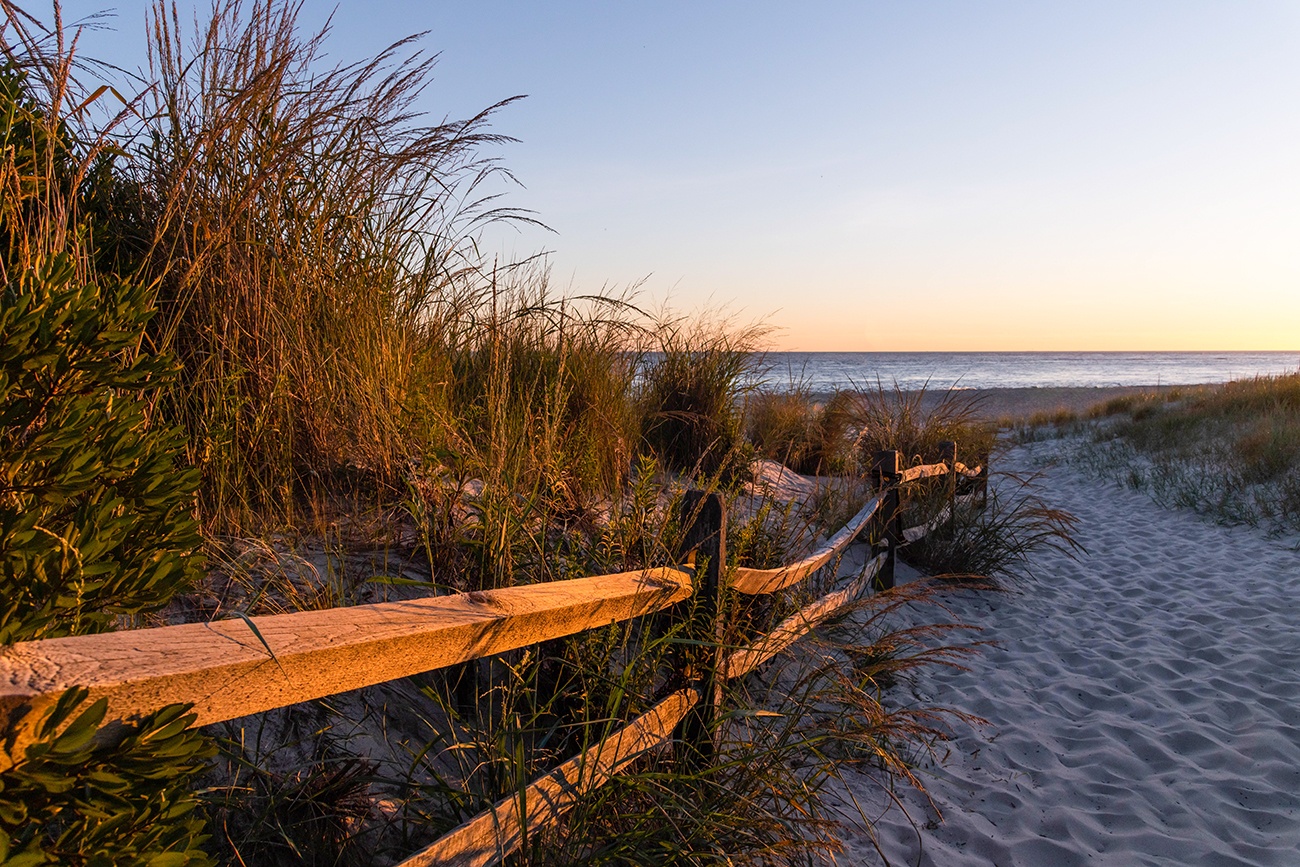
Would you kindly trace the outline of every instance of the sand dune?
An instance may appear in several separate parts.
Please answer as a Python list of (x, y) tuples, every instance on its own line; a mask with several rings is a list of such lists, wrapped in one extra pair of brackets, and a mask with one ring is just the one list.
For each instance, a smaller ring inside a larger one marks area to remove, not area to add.
[[(1098, 386), (1094, 387), (1064, 386), (1051, 386), (1028, 388), (995, 388), (963, 389), (953, 394), (959, 401), (970, 402), (975, 418), (994, 421), (1006, 418), (1028, 418), (1038, 413), (1054, 413), (1060, 411), (1079, 413), (1115, 398), (1166, 392), (1176, 388), (1186, 391), (1197, 386), (1150, 385), (1146, 386)], [(949, 396), (945, 390), (930, 390), (923, 395), (922, 406), (930, 410)], [(816, 393), (811, 396), (814, 402), (824, 403), (830, 399), (831, 393)], [(916, 392), (905, 392), (912, 396)]]
[[(1300, 865), (1300, 554), (1252, 529), (1216, 527), (1190, 514), (1161, 510), (1142, 495), (1056, 467), (1047, 470), (1045, 498), (1080, 517), (1079, 539), (1089, 551), (1077, 563), (1058, 553), (1043, 553), (1033, 562), (1037, 578), (1006, 594), (959, 592), (951, 601), (954, 616), (986, 628), (985, 637), (999, 642), (972, 661), (969, 671), (928, 670), (915, 685), (895, 687), (896, 700), (945, 704), (985, 717), (988, 727), (959, 733), (943, 765), (926, 768), (923, 777), (944, 819), (942, 823), (919, 795), (902, 793), (915, 825), (861, 772), (846, 773), (845, 810), (851, 793), (875, 822), (881, 848), (892, 864), (938, 865)], [(868, 837), (850, 833), (842, 864), (882, 864)], [(1009, 461), (1020, 468), (1043, 462), (1057, 444), (1043, 443), (1013, 451)], [(917, 610), (912, 616), (933, 619), (933, 610)]]
[[(971, 389), (957, 393), (960, 399), (971, 401), (976, 417), (993, 421), (1006, 418), (1028, 418), (1038, 413), (1072, 412), (1079, 413), (1116, 398), (1167, 392), (1175, 388), (1185, 390), (1195, 387), (1184, 387), (1151, 385), (1146, 386), (1004, 388)], [(923, 399), (926, 407), (932, 407), (946, 397), (944, 392), (928, 392)]]

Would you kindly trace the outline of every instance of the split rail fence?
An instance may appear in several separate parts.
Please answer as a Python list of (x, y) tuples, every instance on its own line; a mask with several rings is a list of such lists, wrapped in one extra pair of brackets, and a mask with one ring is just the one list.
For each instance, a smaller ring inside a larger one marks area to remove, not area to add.
[[(898, 451), (879, 451), (872, 467), (874, 497), (841, 529), (808, 557), (776, 569), (735, 568), (726, 573), (726, 515), (720, 495), (688, 491), (682, 512), (691, 522), (687, 535), (688, 564), (494, 590), (335, 609), (250, 618), (257, 631), (237, 619), (17, 643), (0, 651), (0, 719), (5, 720), (5, 750), (0, 750), (0, 771), (8, 768), (33, 740), (35, 723), (67, 688), (86, 687), (91, 700), (108, 699), (108, 721), (127, 721), (174, 703), (192, 703), (197, 725), (216, 723), (423, 673), (651, 614), (695, 596), (692, 627), (711, 655), (689, 686), (667, 695), (644, 714), (402, 862), (398, 867), (486, 867), (514, 852), (531, 831), (557, 821), (584, 794), (600, 786), (640, 756), (679, 739), (707, 758), (722, 682), (751, 673), (871, 587), (892, 589), (897, 550), (948, 520), (960, 482), (987, 500), (987, 466), (970, 469), (957, 461), (955, 444), (943, 443), (940, 462), (901, 469)], [(867, 527), (872, 527), (872, 557), (858, 576), (839, 589), (818, 598), (743, 648), (721, 648), (720, 596), (725, 588), (744, 595), (769, 595), (795, 585), (835, 560)], [(947, 475), (951, 480), (946, 510), (923, 527), (902, 528), (902, 497), (909, 482)]]

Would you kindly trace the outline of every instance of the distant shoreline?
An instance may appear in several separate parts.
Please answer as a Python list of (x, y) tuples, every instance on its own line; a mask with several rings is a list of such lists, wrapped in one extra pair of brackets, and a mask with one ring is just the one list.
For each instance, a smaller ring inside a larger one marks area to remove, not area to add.
[(873, 387), (879, 382), (889, 389), (896, 383), (904, 389), (945, 389), (951, 387), (978, 389), (1027, 389), (1111, 387), (1146, 388), (1154, 384), (1175, 385), (1220, 383), (1260, 376), (1288, 375), (1300, 371), (1300, 353), (1288, 351), (1244, 352), (1076, 352), (830, 353), (768, 353), (757, 385), (764, 389), (802, 388), (814, 394), (827, 394), (836, 388)]
[[(993, 421), (1003, 418), (1027, 418), (1035, 414), (1062, 411), (1081, 413), (1093, 406), (1120, 397), (1141, 394), (1165, 393), (1175, 389), (1191, 390), (1215, 384), (1209, 383), (1200, 385), (1093, 386), (1045, 387), (1020, 387), (959, 389), (952, 392), (961, 400), (970, 400), (978, 418)], [(923, 403), (927, 406), (935, 405), (950, 394), (945, 390), (927, 390)], [(811, 396), (814, 402), (823, 403), (830, 398), (831, 393), (815, 393)]]

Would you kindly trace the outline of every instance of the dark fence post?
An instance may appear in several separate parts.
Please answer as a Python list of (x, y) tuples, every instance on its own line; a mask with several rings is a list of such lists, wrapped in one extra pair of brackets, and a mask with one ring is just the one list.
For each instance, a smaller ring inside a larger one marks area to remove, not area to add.
[(956, 501), (959, 479), (956, 468), (957, 460), (957, 444), (953, 441), (943, 441), (939, 443), (940, 460), (948, 467), (947, 490), (947, 505), (949, 516), (946, 527), (949, 531), (954, 527), (956, 519)]
[(873, 548), (873, 557), (877, 552), (877, 547), (885, 547), (887, 556), (884, 565), (873, 581), (873, 587), (878, 591), (893, 589), (895, 582), (895, 570), (897, 551), (902, 538), (902, 521), (899, 483), (900, 469), (900, 453), (895, 450), (883, 450), (876, 453), (872, 466), (873, 486), (876, 492), (885, 492), (880, 511), (880, 521), (876, 544)]
[(473, 660), (447, 667), (444, 671), (439, 673), (446, 683), (451, 702), (458, 715), (467, 720), (476, 719), (478, 711), (479, 660)]
[(726, 514), (721, 495), (692, 490), (686, 492), (682, 505), (682, 518), (684, 523), (683, 552), (696, 551), (697, 567), (704, 560), (704, 570), (696, 572), (696, 590), (693, 599), (694, 618), (687, 637), (700, 643), (687, 649), (688, 680), (693, 681), (701, 695), (701, 700), (682, 722), (677, 731), (678, 740), (695, 753), (687, 760), (707, 764), (714, 752), (713, 732), (721, 704), (721, 684), (718, 675), (724, 635), (719, 603), (722, 572), (726, 556)]
[(980, 471), (977, 476), (976, 485), (976, 490), (980, 497), (980, 505), (981, 511), (987, 507), (988, 499), (988, 487), (990, 468), (990, 462), (991, 454), (986, 453), (983, 458)]

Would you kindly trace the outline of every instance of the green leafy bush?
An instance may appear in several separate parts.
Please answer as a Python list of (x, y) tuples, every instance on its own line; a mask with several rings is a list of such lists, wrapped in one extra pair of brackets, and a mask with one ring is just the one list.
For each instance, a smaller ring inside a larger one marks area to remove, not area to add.
[[(154, 306), (146, 286), (93, 276), (96, 268), (128, 269), (136, 226), (122, 218), (134, 190), (118, 187), (107, 138), (85, 126), (83, 109), (104, 92), (80, 93), (72, 53), (8, 3), (0, 40), (0, 644), (105, 631), (130, 617), (159, 609), (196, 574), (199, 536), (191, 513), (198, 475), (180, 465), (184, 442), (175, 429), (156, 423), (152, 403), (175, 375), (175, 362), (140, 347)], [(0, 773), (0, 865), (209, 865), (193, 779), (207, 766), (211, 742), (189, 728), (194, 718), (182, 704), (165, 707), (141, 719), (104, 725), (108, 706), (101, 700), (81, 709), (87, 691), (74, 688), (44, 711), (28, 709), (30, 728), (16, 715), (5, 720), (4, 771)], [(21, 727), (35, 738), (23, 747), (14, 737)]]
[(158, 610), (197, 573), (199, 536), (191, 511), (198, 478), (194, 471), (177, 467), (184, 443), (178, 431), (151, 426), (142, 392), (156, 388), (174, 373), (173, 361), (137, 351), (151, 309), (144, 288), (117, 281), (101, 285), (75, 282), (71, 259), (59, 256), (5, 286), (0, 313), (0, 643), (106, 631), (118, 616)]
[(172, 705), (147, 716), (138, 723), (101, 730), (107, 703), (102, 699), (73, 716), (87, 694), (83, 688), (66, 692), (38, 725), (36, 742), (27, 748), (25, 761), (0, 775), (0, 866), (17, 867), (46, 864), (80, 867), (143, 865), (150, 867), (200, 867), (214, 863), (199, 847), (206, 839), (196, 797), (187, 783), (205, 769), (212, 750), (210, 742), (188, 726), (195, 720), (184, 705)]
[[(0, 298), (0, 644), (109, 630), (118, 617), (159, 609), (194, 576), (199, 538), (191, 510), (198, 476), (177, 466), (183, 443), (177, 431), (151, 426), (143, 393), (163, 383), (174, 372), (171, 360), (138, 352), (138, 345), (151, 309), (143, 289), (120, 281), (99, 285), (76, 281), (71, 258), (58, 256), (6, 285)], [(208, 740), (190, 729), (185, 706), (171, 705), (133, 724), (101, 728), (107, 708), (102, 699), (72, 718), (86, 690), (70, 690), (36, 727), (37, 740), (19, 756), (7, 745), (16, 765), (0, 774), (0, 865), (197, 865), (211, 863), (200, 850), (203, 824), (191, 782), (211, 752)]]

